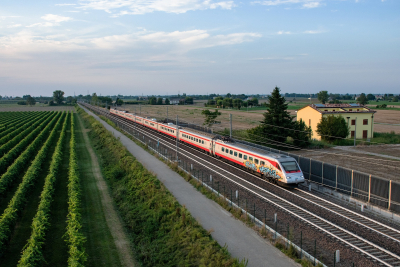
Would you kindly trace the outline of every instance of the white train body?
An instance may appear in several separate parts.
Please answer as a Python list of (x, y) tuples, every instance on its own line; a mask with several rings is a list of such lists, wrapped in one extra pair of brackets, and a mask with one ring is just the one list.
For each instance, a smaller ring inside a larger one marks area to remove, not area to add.
[(178, 138), (178, 141), (188, 144), (200, 150), (209, 154), (240, 166), (250, 172), (255, 173), (264, 178), (266, 178), (283, 186), (295, 186), (305, 181), (303, 174), (298, 164), (294, 158), (287, 156), (278, 154), (255, 148), (250, 147), (237, 143), (222, 140), (213, 135), (202, 133), (192, 129), (179, 127), (171, 123), (162, 123), (158, 122), (153, 118), (145, 118), (123, 111), (110, 108), (111, 113), (122, 117), (174, 138)]

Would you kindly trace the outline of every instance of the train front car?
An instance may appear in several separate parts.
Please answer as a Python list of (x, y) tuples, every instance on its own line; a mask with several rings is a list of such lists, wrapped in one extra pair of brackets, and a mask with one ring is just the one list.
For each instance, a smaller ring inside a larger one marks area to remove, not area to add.
[(280, 156), (278, 159), (283, 179), (277, 181), (279, 182), (277, 183), (285, 187), (297, 187), (299, 183), (301, 183), (305, 182), (304, 175), (295, 159), (291, 157), (287, 156)]

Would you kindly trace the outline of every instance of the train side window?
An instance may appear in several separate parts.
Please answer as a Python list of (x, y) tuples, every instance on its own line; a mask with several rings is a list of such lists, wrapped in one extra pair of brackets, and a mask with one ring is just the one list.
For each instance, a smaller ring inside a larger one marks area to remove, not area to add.
[(222, 148), (222, 152), (226, 151), (225, 150), (223, 146)]
[(258, 161), (260, 160), (256, 159), (253, 161), (257, 164), (260, 162)]
[(204, 144), (204, 140), (203, 139), (202, 144)]
[(229, 149), (226, 149), (226, 153), (229, 153)]
[(243, 156), (244, 160), (247, 160), (247, 155), (245, 155)]
[(234, 155), (236, 158), (238, 153), (236, 151), (235, 153), (234, 151)]
[(199, 142), (198, 138), (196, 138), (196, 142)]
[(264, 163), (266, 162), (262, 161), (259, 163), (263, 166), (266, 164)]
[(230, 150), (230, 155), (233, 155), (233, 150)]
[(239, 158), (242, 158), (242, 154), (240, 152), (239, 154)]
[(281, 171), (281, 169), (278, 163), (276, 163), (276, 166), (279, 171)]
[(250, 159), (248, 160), (253, 161), (253, 158), (251, 157), (248, 158)]

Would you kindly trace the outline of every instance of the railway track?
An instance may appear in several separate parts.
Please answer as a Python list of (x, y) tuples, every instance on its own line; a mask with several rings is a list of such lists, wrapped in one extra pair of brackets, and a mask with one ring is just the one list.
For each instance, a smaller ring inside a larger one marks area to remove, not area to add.
[[(366, 256), (379, 265), (386, 266), (400, 266), (400, 231), (397, 229), (341, 206), (326, 200), (300, 189), (289, 191), (268, 182), (255, 175), (249, 173), (237, 167), (198, 151), (190, 146), (180, 144), (179, 153), (205, 168), (217, 173), (221, 176), (257, 197), (316, 229), (325, 234)], [(147, 136), (174, 151), (176, 148), (174, 139), (139, 125), (133, 126), (134, 123), (126, 119), (111, 114), (101, 109), (91, 107), (91, 108), (113, 120), (118, 122), (128, 128), (134, 129), (140, 133)], [(292, 201), (296, 199), (313, 206), (311, 210), (315, 210), (318, 212), (311, 212), (309, 208), (299, 205), (299, 201)], [(347, 229), (346, 224), (353, 225), (352, 230)], [(328, 219), (336, 218), (335, 223)], [(269, 190), (265, 189), (266, 185), (271, 190)], [(359, 230), (352, 231), (355, 227)], [(293, 198), (291, 202), (287, 199)], [(289, 195), (291, 197), (281, 197)]]

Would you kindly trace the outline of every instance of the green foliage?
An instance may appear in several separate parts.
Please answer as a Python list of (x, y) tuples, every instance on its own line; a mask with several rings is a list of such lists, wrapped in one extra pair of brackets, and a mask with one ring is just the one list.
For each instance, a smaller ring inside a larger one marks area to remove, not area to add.
[(381, 105), (377, 105), (376, 108), (387, 108), (387, 104), (383, 104)]
[(64, 92), (60, 90), (57, 90), (53, 92), (53, 97), (54, 103), (58, 104), (58, 105), (62, 104), (62, 103), (64, 100)]
[(342, 138), (346, 138), (349, 134), (349, 127), (345, 120), (341, 115), (339, 116), (330, 115), (328, 116), (323, 116), (320, 122), (320, 123), (317, 124), (317, 128), (316, 132), (321, 136), (321, 139), (329, 142), (333, 142), (335, 140)]
[(190, 214), (186, 208), (181, 206), (172, 195), (157, 178), (143, 167), (126, 149), (117, 139), (98, 122), (81, 110), (79, 111), (86, 120), (90, 120), (92, 129), (91, 138), (95, 143), (103, 162), (102, 168), (112, 190), (112, 194), (121, 215), (130, 232), (135, 250), (136, 259), (144, 266), (245, 266), (245, 263), (239, 263), (237, 259), (232, 259), (226, 248), (222, 248), (211, 237)]
[(43, 254), (43, 245), (45, 241), (46, 232), (49, 227), (50, 213), (51, 204), (53, 200), (54, 186), (62, 161), (62, 154), (68, 120), (68, 114), (65, 118), (59, 139), (52, 157), (49, 173), (45, 179), (44, 189), (43, 190), (40, 197), (40, 201), (38, 209), (32, 223), (32, 232), (27, 244), (23, 249), (21, 258), (17, 266), (40, 266), (45, 261)]
[(9, 141), (0, 147), (0, 153), (3, 157), (0, 160), (0, 174), (4, 173), (4, 172), (12, 161), (22, 153), (25, 149), (46, 126), (49, 121), (55, 116), (50, 116), (50, 112), (49, 115), (45, 116), (35, 123), (30, 127), (24, 130), (19, 134)]
[(205, 119), (203, 125), (208, 125), (206, 126), (211, 127), (216, 121), (216, 119), (220, 114), (221, 116), (221, 112), (217, 111), (219, 110), (215, 110), (214, 113), (207, 109), (202, 111), (201, 114), (205, 116)]
[(26, 101), (26, 105), (27, 104), (31, 106), (32, 106), (36, 104), (36, 101), (33, 97), (29, 96)]
[[(282, 143), (286, 141), (287, 137), (292, 133), (287, 130), (293, 127), (292, 118), (290, 114), (287, 110), (288, 105), (284, 97), (280, 95), (280, 90), (277, 86), (275, 88), (270, 96), (268, 96), (269, 103), (266, 104), (267, 112), (263, 114), (264, 118), (260, 125), (252, 129), (248, 130), (249, 134), (253, 136), (258, 136)], [(257, 142), (256, 138), (254, 141)]]
[(312, 135), (312, 131), (311, 127), (306, 126), (305, 122), (301, 119), (300, 121), (295, 121), (294, 124), (293, 128), (294, 130), (291, 136), (293, 139), (293, 143), (295, 146), (302, 147), (306, 147), (310, 145), (310, 143)]
[(17, 104), (20, 105), (25, 105), (28, 103), (25, 101), (18, 101)]
[(157, 99), (157, 105), (162, 105), (163, 103), (163, 101), (161, 97), (160, 97), (158, 98)]
[(87, 258), (84, 246), (86, 240), (81, 230), (82, 226), (81, 211), (81, 191), (80, 182), (77, 160), (75, 135), (74, 116), (71, 116), (71, 129), (70, 152), (69, 172), (68, 195), (69, 199), (68, 203), (69, 203), (67, 219), (67, 230), (65, 235), (67, 238), (67, 242), (69, 246), (69, 251), (68, 266), (83, 266)]
[(365, 94), (366, 93), (362, 93), (357, 99), (357, 101), (358, 103), (363, 105), (368, 104), (368, 100)]
[(373, 142), (389, 144), (400, 144), (400, 134), (397, 134), (393, 131), (389, 132), (391, 133), (382, 133), (374, 132), (374, 137), (371, 141)]
[(323, 104), (325, 104), (328, 100), (329, 96), (328, 95), (328, 91), (319, 91), (321, 92), (317, 93), (317, 97), (319, 101)]
[(153, 97), (149, 98), (149, 104), (152, 105), (156, 105), (157, 103), (157, 98), (156, 97)]
[(122, 99), (118, 98), (117, 98), (115, 102), (117, 106), (121, 106), (125, 103), (124, 102)]
[[(30, 189), (34, 184), (36, 180), (42, 169), (43, 164), (45, 159), (54, 140), (58, 133), (59, 128), (60, 128), (63, 116), (60, 116), (55, 127), (53, 127), (50, 135), (42, 147), (29, 167), (22, 180), (18, 188), (6, 209), (0, 219), (0, 255), (3, 254), (6, 248), (7, 241), (9, 240), (12, 230), (21, 211), (25, 205), (27, 200), (27, 195)], [(3, 181), (4, 176), (3, 176), (0, 181)]]
[(165, 103), (166, 105), (170, 105), (170, 102), (169, 98), (166, 98)]
[(375, 100), (376, 99), (375, 95), (371, 94), (368, 94), (367, 97), (368, 100), (371, 101)]

